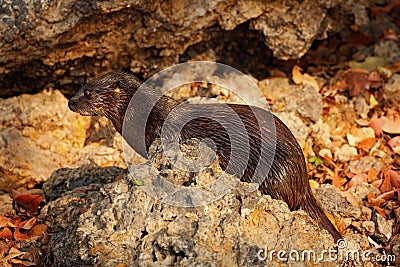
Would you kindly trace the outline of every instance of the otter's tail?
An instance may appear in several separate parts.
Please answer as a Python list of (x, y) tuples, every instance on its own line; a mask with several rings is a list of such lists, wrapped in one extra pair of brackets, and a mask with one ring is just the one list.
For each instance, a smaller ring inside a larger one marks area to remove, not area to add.
[(327, 230), (333, 237), (336, 243), (339, 239), (343, 239), (341, 235), (325, 214), (323, 210), (314, 197), (310, 191), (306, 196), (304, 201), (301, 206), (301, 209), (305, 210), (309, 215), (312, 218), (317, 222), (319, 226)]

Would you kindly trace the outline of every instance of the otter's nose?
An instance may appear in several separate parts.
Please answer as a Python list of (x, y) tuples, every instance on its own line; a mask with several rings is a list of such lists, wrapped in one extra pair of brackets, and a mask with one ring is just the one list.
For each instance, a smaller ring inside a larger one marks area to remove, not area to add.
[(73, 98), (71, 98), (68, 103), (68, 106), (71, 111), (76, 111), (77, 103), (77, 99)]

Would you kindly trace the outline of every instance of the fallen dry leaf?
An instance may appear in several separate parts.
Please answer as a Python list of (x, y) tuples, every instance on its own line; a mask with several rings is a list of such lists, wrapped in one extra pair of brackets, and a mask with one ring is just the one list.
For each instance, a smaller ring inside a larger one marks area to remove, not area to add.
[(301, 73), (302, 69), (297, 65), (295, 65), (292, 70), (292, 79), (295, 84), (303, 85), (308, 84), (312, 86), (318, 91), (319, 91), (319, 86), (315, 78), (306, 73), (303, 74)]
[(334, 186), (340, 190), (342, 190), (342, 186), (341, 179), (339, 175), (339, 171), (336, 167), (334, 170), (334, 174), (332, 184)]
[(386, 171), (387, 174), (390, 178), (391, 185), (395, 188), (400, 188), (400, 170), (393, 170), (391, 169)]
[(36, 223), (36, 217), (33, 217), (27, 221), (23, 226), (22, 228), (26, 230), (28, 230), (32, 228)]
[(369, 74), (368, 79), (368, 81), (371, 82), (381, 82), (382, 80), (382, 79), (380, 75), (377, 71), (373, 71)]
[(367, 175), (367, 179), (368, 183), (371, 183), (376, 181), (379, 180), (379, 176), (378, 176), (380, 172), (381, 171), (375, 168), (371, 168), (368, 172)]
[(374, 187), (379, 189), (381, 186), (383, 182), (383, 179), (378, 179), (380, 180), (377, 180), (371, 183), (371, 185), (375, 186)]
[(385, 199), (383, 200), (388, 201), (394, 198), (396, 190), (392, 190), (387, 192), (386, 192), (378, 196), (376, 199)]
[(360, 62), (355, 61), (351, 61), (349, 62), (349, 66), (353, 69), (360, 69), (367, 70), (368, 72), (372, 71), (376, 69), (380, 66), (385, 66), (386, 64), (385, 58), (381, 57), (366, 57), (364, 61)]
[(346, 190), (351, 188), (363, 182), (367, 182), (367, 175), (363, 173), (361, 174), (357, 174), (348, 182), (346, 186)]
[(324, 211), (325, 214), (334, 226), (336, 225), (336, 222), (334, 216), (330, 213), (326, 211)]
[(17, 241), (22, 241), (27, 239), (30, 237), (26, 234), (21, 232), (20, 229), (21, 228), (15, 228), (14, 233), (14, 239)]
[(11, 247), (11, 248), (7, 256), (6, 258), (5, 256), (5, 260), (7, 261), (14, 258), (18, 257), (24, 254), (24, 252), (22, 252), (14, 247)]
[(361, 69), (351, 69), (347, 71), (344, 77), (344, 78), (347, 85), (347, 89), (349, 93), (350, 96), (356, 96), (363, 92), (364, 90), (368, 88), (368, 71)]
[(379, 103), (374, 96), (374, 95), (371, 94), (370, 97), (369, 101), (369, 105), (368, 108), (371, 109), (372, 109), (379, 104)]
[(376, 138), (372, 137), (374, 138), (368, 138), (364, 139), (360, 142), (358, 143), (356, 147), (364, 151), (369, 152), (374, 145), (375, 145), (377, 141)]
[(11, 220), (12, 219), (2, 216), (0, 216), (0, 228), (7, 226), (8, 224)]
[(393, 151), (398, 154), (400, 154), (400, 136), (397, 136), (393, 138), (388, 141), (388, 144)]
[(10, 229), (7, 227), (3, 228), (0, 232), (0, 239), (8, 239), (12, 237), (12, 233)]
[(370, 120), (362, 118), (359, 118), (354, 121), (360, 126), (364, 126), (362, 127), (366, 126), (370, 126)]
[(383, 199), (377, 199), (376, 195), (372, 192), (371, 192), (367, 195), (367, 199), (366, 206), (369, 207), (378, 207), (386, 201)]
[(28, 233), (28, 234), (30, 237), (34, 237), (42, 235), (46, 232), (47, 228), (47, 225), (43, 224), (38, 224), (34, 226), (33, 227)]
[(12, 243), (10, 241), (2, 240), (0, 238), (0, 255), (3, 255), (8, 252), (11, 247), (12, 247)]
[(384, 117), (383, 116), (384, 123), (382, 129), (385, 132), (392, 134), (400, 134), (400, 120), (391, 120)]
[(320, 186), (319, 183), (314, 180), (310, 179), (309, 182), (311, 189), (314, 189), (319, 187)]
[(9, 223), (9, 227), (10, 226), (14, 228), (21, 228), (26, 222), (27, 221), (22, 219), (24, 218), (21, 217), (17, 217), (16, 219)]
[[(374, 206), (374, 208), (383, 218), (387, 219), (387, 217), (382, 208), (378, 207), (379, 206)], [(381, 199), (379, 199), (383, 201), (383, 203), (386, 202), (385, 200)]]
[(373, 117), (369, 125), (374, 131), (376, 136), (380, 136), (382, 132), (384, 122), (383, 118), (381, 118)]
[(380, 188), (381, 193), (384, 193), (392, 190), (393, 188), (393, 186), (391, 182), (391, 178), (389, 170), (385, 170), (384, 173), (384, 177), (383, 182)]
[(25, 195), (26, 194), (21, 194), (17, 196), (14, 199), (18, 204), (27, 209), (31, 212), (35, 213), (37, 212), (41, 201), (43, 197), (42, 196), (42, 195), (29, 194)]

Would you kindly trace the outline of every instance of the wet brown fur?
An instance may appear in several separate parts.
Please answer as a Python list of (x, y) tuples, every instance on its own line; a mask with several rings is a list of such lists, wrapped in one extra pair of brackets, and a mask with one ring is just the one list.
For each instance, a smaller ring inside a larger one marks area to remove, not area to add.
[[(231, 141), (227, 132), (221, 124), (216, 121), (206, 117), (199, 117), (188, 122), (181, 131), (181, 140), (193, 138), (201, 139), (206, 138), (212, 139), (215, 143), (221, 167), (229, 173), (238, 175), (242, 181), (250, 181), (258, 164), (264, 164), (266, 172), (263, 177), (266, 177), (259, 189), (262, 193), (271, 195), (272, 198), (285, 200), (291, 210), (303, 209), (322, 227), (329, 231), (336, 241), (342, 237), (327, 217), (313, 195), (309, 185), (305, 161), (301, 148), (291, 132), (277, 117), (273, 116), (276, 132), (276, 136), (269, 135), (265, 141), (268, 145), (265, 149), (261, 147), (261, 134), (260, 127), (271, 127), (266, 124), (259, 125), (253, 112), (261, 116), (267, 116), (269, 112), (259, 108), (236, 104), (227, 104), (239, 117), (224, 116), (223, 104), (205, 104), (201, 105), (184, 105), (176, 118), (177, 122), (188, 116), (192, 116), (197, 110), (204, 108), (210, 115), (219, 116), (233, 125), (237, 125), (237, 119), (244, 123), (248, 136), (250, 151), (249, 160), (244, 168), (238, 167), (242, 162), (233, 162), (231, 168), (227, 169), (230, 158), (231, 148)], [(69, 102), (70, 109), (83, 115), (100, 115), (105, 116), (111, 120), (118, 132), (122, 134), (124, 118), (130, 100), (142, 83), (132, 75), (124, 72), (111, 72), (90, 82), (81, 89)], [(147, 157), (147, 150), (155, 138), (159, 137), (161, 128), (168, 115), (177, 104), (175, 100), (166, 96), (162, 96), (151, 112), (145, 123), (145, 138), (143, 148), (137, 135), (124, 136), (132, 147), (143, 157)], [(273, 160), (260, 157), (262, 149), (273, 150), (272, 143), (276, 137), (276, 151), (266, 151), (275, 152)], [(134, 112), (140, 112), (141, 107), (134, 107)], [(148, 90), (149, 94), (153, 94), (153, 90)], [(151, 104), (145, 102), (141, 105)], [(268, 163), (272, 168), (267, 168)]]

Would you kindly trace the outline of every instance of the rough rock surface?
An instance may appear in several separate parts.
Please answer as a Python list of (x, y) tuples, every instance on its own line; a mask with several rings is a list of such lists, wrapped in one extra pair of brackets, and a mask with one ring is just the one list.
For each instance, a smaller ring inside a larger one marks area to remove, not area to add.
[[(239, 183), (237, 187), (220, 199), (203, 206), (193, 208), (173, 207), (153, 198), (138, 186), (133, 186), (130, 177), (122, 174), (120, 169), (108, 169), (86, 166), (76, 169), (70, 169), (54, 173), (44, 186), (46, 196), (52, 199), (42, 210), (41, 219), (45, 221), (53, 232), (46, 263), (52, 266), (85, 266), (94, 264), (98, 266), (114, 266), (121, 263), (130, 266), (249, 266), (269, 264), (278, 265), (284, 262), (278, 258), (276, 253), (270, 256), (271, 250), (298, 251), (313, 250), (316, 254), (335, 249), (332, 238), (326, 231), (322, 231), (303, 211), (290, 211), (285, 203), (279, 200), (274, 200), (258, 191), (249, 193), (247, 183)], [(373, 223), (370, 209), (363, 207), (352, 207), (335, 187), (326, 185), (317, 189), (316, 193), (325, 207), (339, 219), (338, 225), (344, 225), (343, 231), (350, 226), (345, 224), (363, 225), (360, 229), (361, 234), (371, 228), (371, 236), (381, 236), (380, 228), (390, 227), (385, 220)], [(168, 164), (167, 160), (160, 151), (160, 143), (155, 143), (150, 152), (161, 171), (169, 171), (173, 173), (172, 180), (178, 182), (188, 175)], [(348, 247), (337, 253), (345, 253), (346, 249), (354, 249), (360, 251), (370, 250), (377, 255), (378, 251), (370, 247), (367, 238), (360, 234), (350, 232), (345, 236)], [(330, 261), (328, 257), (320, 261), (315, 260), (304, 261), (288, 260), (294, 266), (313, 266), (316, 262), (325, 266), (335, 266), (342, 264), (374, 266), (367, 262), (345, 261)], [(183, 152), (190, 156), (198, 147), (194, 144), (182, 147)], [(64, 187), (60, 181), (69, 182), (77, 187)], [(212, 175), (215, 179), (221, 171), (218, 167)], [(204, 173), (195, 176), (194, 180), (203, 178)], [(370, 191), (374, 189), (368, 187), (358, 191)], [(112, 183), (107, 183), (102, 177), (106, 177)], [(362, 198), (362, 193), (355, 196)]]
[(223, 62), (243, 70), (262, 70), (271, 57), (267, 48), (271, 49), (275, 57), (283, 59), (299, 58), (306, 53), (314, 40), (325, 38), (331, 33), (338, 32), (346, 25), (355, 24), (361, 26), (368, 21), (367, 8), (377, 2), (370, 0), (276, 1), (246, 1), (240, 0), (218, 1), (144, 1), (92, 1), (74, 0), (52, 1), (15, 1), (7, 0), (0, 2), (0, 78), (2, 82), (0, 86), (0, 97), (10, 96), (24, 92), (35, 92), (44, 88), (61, 88), (71, 95), (88, 77), (93, 77), (111, 70), (129, 69), (146, 77), (155, 72), (179, 62), (199, 58)]
[[(105, 129), (101, 129), (104, 125), (104, 120), (98, 120), (80, 116), (68, 110), (67, 100), (59, 91), (42, 91), (35, 95), (26, 95), (0, 100), (0, 178), (0, 189), (8, 191), (22, 185), (34, 185), (47, 179), (56, 169), (68, 166), (74, 167), (76, 162), (80, 165), (94, 163), (100, 166), (126, 166), (119, 150), (121, 139), (113, 138), (114, 132), (112, 126)], [(101, 146), (97, 144), (109, 142), (108, 146)], [(87, 132), (92, 134), (87, 136)]]

